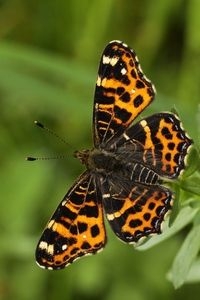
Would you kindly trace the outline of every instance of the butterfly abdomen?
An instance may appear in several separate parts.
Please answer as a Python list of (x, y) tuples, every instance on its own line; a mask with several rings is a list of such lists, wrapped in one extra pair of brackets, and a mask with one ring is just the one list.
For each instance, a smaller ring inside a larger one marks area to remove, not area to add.
[(131, 181), (149, 185), (155, 184), (159, 184), (161, 180), (159, 178), (158, 174), (156, 173), (152, 170), (140, 163), (135, 162), (135, 163), (129, 165), (128, 167)]

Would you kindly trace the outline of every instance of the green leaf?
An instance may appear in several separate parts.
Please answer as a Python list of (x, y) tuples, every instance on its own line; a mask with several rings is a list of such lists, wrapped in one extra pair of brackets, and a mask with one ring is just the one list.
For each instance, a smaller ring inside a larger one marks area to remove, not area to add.
[(188, 154), (186, 163), (187, 167), (184, 171), (182, 175), (182, 177), (183, 179), (189, 176), (195, 172), (195, 171), (200, 170), (200, 158), (199, 149), (198, 149), (194, 146), (192, 146)]
[(199, 224), (195, 224), (187, 236), (181, 248), (176, 256), (172, 267), (170, 279), (176, 289), (182, 286), (187, 279), (188, 278), (188, 274), (193, 263), (199, 251), (200, 247), (200, 224), (198, 223)]
[(197, 259), (192, 265), (189, 271), (187, 278), (185, 282), (190, 283), (200, 282), (200, 259)]
[(188, 179), (190, 180), (186, 179), (186, 180), (184, 179), (180, 181), (180, 187), (184, 190), (193, 194), (200, 196), (200, 186), (199, 184), (200, 180), (199, 176), (195, 176), (195, 177)]

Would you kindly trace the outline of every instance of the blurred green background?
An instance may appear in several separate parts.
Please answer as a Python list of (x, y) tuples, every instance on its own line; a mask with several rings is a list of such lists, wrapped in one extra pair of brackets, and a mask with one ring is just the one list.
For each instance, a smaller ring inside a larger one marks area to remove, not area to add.
[[(1, 110), (0, 127), (0, 171), (1, 199), (0, 222), (1, 233), (0, 246), (0, 299), (37, 299), (110, 300), (133, 299), (137, 300), (152, 299), (199, 299), (200, 285), (195, 283), (185, 285), (178, 290), (174, 290), (166, 275), (188, 229), (147, 251), (135, 251), (133, 247), (119, 242), (108, 227), (108, 245), (100, 254), (82, 259), (62, 271), (49, 271), (41, 269), (35, 264), (34, 253), (37, 242), (47, 221), (70, 186), (82, 170), (82, 165), (71, 156), (74, 150), (92, 147), (91, 126), (94, 89), (101, 52), (109, 41), (115, 39), (123, 40), (135, 50), (145, 73), (156, 86), (157, 96), (153, 104), (144, 112), (143, 116), (163, 110), (167, 111), (175, 106), (189, 134), (197, 141), (200, 132), (200, 118), (198, 112), (200, 89), (200, 0), (153, 0), (115, 0), (84, 1), (48, 0), (0, 0), (0, 106)], [(39, 120), (66, 139), (70, 146), (63, 145), (52, 136), (33, 126), (33, 120)], [(68, 156), (65, 160), (40, 161), (31, 163), (24, 160), (25, 156), (53, 156), (61, 154)]]

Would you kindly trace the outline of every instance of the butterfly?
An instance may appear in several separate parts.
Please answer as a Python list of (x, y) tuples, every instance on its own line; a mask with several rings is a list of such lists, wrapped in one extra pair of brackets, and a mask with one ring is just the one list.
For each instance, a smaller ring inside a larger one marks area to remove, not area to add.
[(153, 101), (155, 94), (155, 89), (151, 82), (144, 76), (135, 52), (122, 42), (116, 40), (110, 42), (103, 51), (100, 62), (94, 96), (93, 119), (93, 149), (76, 151), (75, 156), (86, 166), (86, 170), (72, 186), (58, 206), (43, 232), (36, 249), (36, 261), (41, 267), (49, 269), (60, 269), (66, 267), (80, 257), (99, 252), (106, 244), (106, 234), (104, 222), (104, 214), (113, 231), (118, 238), (126, 243), (133, 244), (150, 235), (161, 233), (161, 225), (166, 214), (172, 208), (173, 192), (162, 184), (163, 178), (176, 179), (185, 168), (185, 160), (192, 141), (183, 128), (181, 122), (176, 114), (165, 112), (157, 113), (142, 119), (132, 125), (136, 117)]

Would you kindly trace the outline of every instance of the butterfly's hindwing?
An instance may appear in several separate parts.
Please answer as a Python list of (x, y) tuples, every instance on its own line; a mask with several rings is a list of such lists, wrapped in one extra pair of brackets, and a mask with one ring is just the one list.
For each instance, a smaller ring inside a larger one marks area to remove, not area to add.
[(117, 174), (112, 174), (102, 183), (104, 209), (108, 220), (115, 234), (122, 240), (128, 243), (138, 242), (141, 238), (149, 236), (151, 234), (161, 232), (161, 225), (167, 212), (171, 209), (172, 201), (172, 192), (168, 189), (159, 185), (159, 178), (157, 174), (141, 165), (139, 163), (135, 163), (128, 167), (129, 173), (124, 175), (122, 171)]
[(115, 147), (117, 148), (124, 144), (128, 147), (128, 145), (135, 144), (135, 148), (138, 156), (138, 159), (153, 170), (159, 175), (163, 177), (174, 178), (178, 177), (181, 171), (185, 169), (185, 159), (192, 141), (185, 132), (180, 121), (176, 115), (169, 113), (157, 113), (142, 120), (130, 127), (125, 132), (117, 142)]

